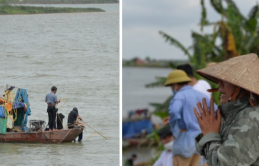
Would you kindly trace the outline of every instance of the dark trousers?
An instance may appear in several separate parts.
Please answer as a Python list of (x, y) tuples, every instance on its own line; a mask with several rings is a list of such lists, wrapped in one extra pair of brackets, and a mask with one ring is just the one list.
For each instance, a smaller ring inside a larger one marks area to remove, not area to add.
[(54, 130), (52, 129), (56, 129), (56, 122), (55, 124), (56, 120), (56, 110), (55, 106), (48, 106), (47, 113), (48, 111), (49, 123), (49, 129)]
[(83, 131), (79, 134), (78, 139), (78, 141), (81, 141), (83, 137)]

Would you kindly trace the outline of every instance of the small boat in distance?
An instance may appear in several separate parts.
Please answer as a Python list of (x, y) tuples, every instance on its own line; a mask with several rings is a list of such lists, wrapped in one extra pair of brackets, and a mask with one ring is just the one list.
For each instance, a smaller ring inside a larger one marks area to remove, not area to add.
[(27, 118), (31, 113), (29, 100), (28, 99), (27, 90), (19, 88), (18, 89), (14, 98), (14, 91), (13, 93), (14, 86), (8, 87), (7, 85), (3, 98), (0, 98), (0, 142), (9, 142), (32, 143), (55, 143), (72, 142), (82, 131), (83, 133), (84, 126), (79, 126), (72, 129), (65, 129), (50, 131), (45, 131), (45, 121), (41, 120), (29, 120), (29, 129), (27, 126)]
[(125, 118), (123, 121), (122, 131), (123, 143), (123, 147), (138, 146), (142, 146), (140, 145), (146, 146), (152, 144), (154, 144), (154, 142), (147, 139), (146, 138), (147, 135), (151, 133), (154, 129), (154, 125), (151, 120), (151, 114), (148, 109), (139, 109), (135, 110), (132, 110), (128, 112), (128, 116), (126, 120)]

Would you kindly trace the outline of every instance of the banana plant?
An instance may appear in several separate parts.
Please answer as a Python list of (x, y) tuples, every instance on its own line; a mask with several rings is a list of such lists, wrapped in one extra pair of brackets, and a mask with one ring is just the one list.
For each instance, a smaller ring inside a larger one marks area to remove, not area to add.
[[(200, 69), (206, 67), (207, 63), (212, 62), (218, 62), (240, 55), (246, 54), (251, 52), (259, 54), (259, 27), (258, 23), (259, 13), (259, 7), (256, 3), (251, 9), (247, 17), (243, 16), (234, 1), (230, 0), (210, 0), (210, 3), (214, 10), (221, 16), (219, 20), (215, 22), (211, 22), (207, 19), (207, 15), (205, 3), (209, 1), (200, 0), (201, 7), (200, 32), (192, 32), (191, 35), (193, 42), (191, 46), (185, 46), (175, 38), (162, 31), (159, 31), (159, 34), (164, 38), (166, 42), (181, 50), (188, 58), (191, 65), (193, 66), (194, 70)], [(160, 104), (156, 103), (151, 103), (155, 108), (154, 114), (163, 117), (166, 115), (161, 112), (167, 112), (170, 96), (165, 102)], [(166, 79), (165, 77), (156, 77), (156, 81), (146, 85), (148, 87), (163, 86)], [(208, 26), (213, 26), (212, 32), (207, 34), (203, 33), (203, 29)], [(219, 104), (219, 93), (214, 93), (213, 97), (216, 103)], [(211, 82), (210, 83), (213, 89), (218, 86)], [(196, 74), (195, 75), (198, 80), (202, 78)], [(223, 2), (226, 3), (226, 7), (223, 6)]]

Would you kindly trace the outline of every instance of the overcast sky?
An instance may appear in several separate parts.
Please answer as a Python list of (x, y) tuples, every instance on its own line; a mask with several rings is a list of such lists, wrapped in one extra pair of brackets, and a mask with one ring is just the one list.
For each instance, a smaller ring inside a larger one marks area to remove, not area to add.
[[(123, 0), (122, 17), (122, 35), (123, 59), (129, 59), (136, 57), (144, 58), (148, 56), (151, 58), (160, 59), (174, 60), (178, 59), (183, 60), (187, 58), (182, 51), (166, 42), (162, 36), (157, 32), (162, 31), (172, 36), (182, 43), (186, 47), (190, 46), (192, 42), (191, 31), (201, 32), (198, 24), (200, 20), (201, 10), (200, 0)], [(235, 0), (236, 4), (244, 16), (247, 16), (251, 8), (256, 4), (257, 0)], [(211, 6), (209, 0), (204, 0), (207, 11), (207, 19), (212, 22), (220, 19), (218, 15)], [(211, 31), (211, 28), (206, 28), (205, 32)]]

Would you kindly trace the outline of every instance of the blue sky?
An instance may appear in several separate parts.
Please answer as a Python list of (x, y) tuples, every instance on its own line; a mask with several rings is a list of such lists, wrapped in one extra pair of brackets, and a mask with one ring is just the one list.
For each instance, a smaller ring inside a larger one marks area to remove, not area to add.
[[(151, 58), (169, 60), (185, 60), (188, 58), (179, 49), (166, 42), (158, 32), (162, 31), (176, 38), (186, 47), (190, 46), (192, 42), (191, 31), (201, 32), (198, 24), (200, 20), (201, 10), (200, 0), (150, 0), (122, 0), (122, 11), (122, 55), (123, 59), (130, 59), (134, 57), (139, 57), (144, 58), (148, 56)], [(235, 0), (236, 4), (244, 16), (247, 16), (251, 8), (256, 4), (257, 0)], [(216, 21), (220, 19), (218, 15), (211, 6), (209, 1), (204, 0), (207, 11), (207, 19), (210, 21)], [(213, 28), (206, 28), (204, 32), (210, 32)]]

